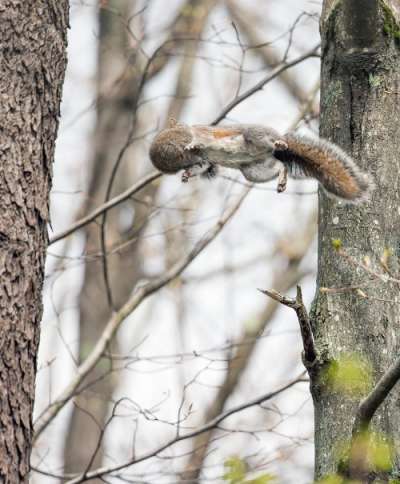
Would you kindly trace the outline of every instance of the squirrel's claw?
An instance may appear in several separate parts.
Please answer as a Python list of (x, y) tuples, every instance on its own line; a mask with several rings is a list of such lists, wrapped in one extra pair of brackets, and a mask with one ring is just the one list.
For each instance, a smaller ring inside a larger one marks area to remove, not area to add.
[(284, 151), (288, 149), (288, 144), (283, 139), (279, 139), (274, 142), (274, 149), (280, 151)]
[(286, 182), (278, 182), (277, 191), (279, 193), (281, 193), (285, 191), (286, 189)]

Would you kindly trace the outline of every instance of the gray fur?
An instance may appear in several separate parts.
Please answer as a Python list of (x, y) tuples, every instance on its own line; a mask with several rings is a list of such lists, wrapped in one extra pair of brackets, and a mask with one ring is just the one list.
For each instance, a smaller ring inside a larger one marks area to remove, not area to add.
[[(287, 173), (296, 178), (301, 178), (309, 176), (317, 179), (329, 194), (355, 204), (368, 199), (374, 187), (371, 176), (361, 171), (352, 158), (336, 145), (322, 138), (314, 139), (292, 133), (282, 136), (274, 129), (260, 125), (229, 125), (216, 128), (211, 126), (174, 124), (157, 135), (150, 148), (150, 156), (153, 163), (163, 173), (175, 173), (183, 169), (182, 181), (186, 181), (195, 176), (215, 176), (217, 166), (239, 169), (247, 180), (257, 183), (267, 182), (279, 176), (277, 191), (283, 191), (286, 186)], [(359, 193), (351, 200), (340, 181), (344, 170), (359, 185)], [(298, 143), (315, 148), (314, 160), (304, 157), (288, 148), (291, 139)], [(338, 161), (336, 178), (331, 166), (327, 173), (326, 162), (326, 156)], [(225, 128), (232, 131), (227, 135), (218, 132)]]

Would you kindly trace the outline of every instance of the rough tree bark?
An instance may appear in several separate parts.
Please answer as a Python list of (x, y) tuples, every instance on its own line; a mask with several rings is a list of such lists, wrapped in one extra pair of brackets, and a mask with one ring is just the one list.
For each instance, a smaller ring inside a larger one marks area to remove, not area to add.
[(48, 198), (51, 185), (52, 165), (57, 131), (62, 88), (66, 64), (66, 49), (69, 6), (67, 0), (1, 0), (0, 5), (0, 182), (1, 204), (0, 229), (0, 483), (28, 483), (29, 463), (32, 438), (32, 413), (34, 400), (36, 365), (42, 307), (41, 295), (46, 251), (48, 238), (47, 227), (49, 220)]
[[(342, 205), (320, 193), (318, 279), (312, 317), (319, 356), (319, 365), (325, 366), (345, 353), (359, 353), (373, 365), (375, 382), (394, 360), (399, 351), (400, 299), (399, 285), (375, 278), (334, 251), (332, 239), (340, 240), (344, 251), (360, 263), (368, 255), (372, 271), (383, 272), (379, 261), (386, 249), (390, 249), (392, 255), (389, 260), (390, 270), (398, 275), (400, 250), (400, 213), (399, 204), (400, 182), (400, 136), (399, 109), (400, 53), (399, 1), (368, 0), (356, 2), (348, 0), (337, 1), (325, 0), (321, 22), (322, 48), (321, 123), (321, 135), (334, 141), (354, 156), (362, 168), (374, 175), (376, 188), (371, 202), (366, 205), (351, 207)], [(357, 400), (333, 393), (325, 383), (322, 372), (312, 372), (312, 391), (315, 407), (316, 478), (335, 472), (340, 444), (350, 436)], [(399, 393), (394, 390), (373, 418), (373, 426), (395, 441), (394, 471), (400, 470), (398, 429), (400, 425)], [(318, 290), (322, 287), (335, 288), (365, 284), (370, 284), (362, 289), (366, 297), (354, 292), (323, 293)]]

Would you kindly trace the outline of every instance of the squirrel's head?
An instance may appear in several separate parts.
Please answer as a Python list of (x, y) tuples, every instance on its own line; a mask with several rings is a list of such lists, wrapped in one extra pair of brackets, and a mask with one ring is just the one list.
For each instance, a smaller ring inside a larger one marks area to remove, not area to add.
[(192, 136), (188, 130), (184, 129), (179, 124), (176, 127), (164, 129), (157, 134), (150, 147), (150, 158), (154, 166), (163, 173), (172, 174), (187, 168), (193, 164), (189, 159), (189, 153), (183, 149), (190, 143)]

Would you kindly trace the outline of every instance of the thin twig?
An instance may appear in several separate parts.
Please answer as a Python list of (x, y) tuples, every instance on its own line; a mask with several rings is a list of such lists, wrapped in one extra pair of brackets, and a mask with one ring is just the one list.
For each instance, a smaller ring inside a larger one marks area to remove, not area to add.
[(320, 287), (319, 292), (325, 294), (335, 294), (346, 293), (360, 290), (363, 288), (367, 288), (372, 285), (375, 281), (371, 281), (367, 283), (361, 283), (359, 284), (340, 287)]
[(396, 278), (390, 276), (385, 274), (381, 274), (375, 271), (363, 263), (359, 262), (351, 256), (343, 249), (339, 248), (337, 251), (338, 254), (343, 257), (351, 264), (362, 269), (369, 274), (375, 278), (380, 280), (386, 283), (388, 282), (392, 282), (396, 284), (400, 285), (400, 279)]
[[(226, 7), (232, 19), (238, 26), (248, 41), (251, 46), (246, 46), (247, 49), (251, 49), (253, 54), (259, 57), (268, 68), (274, 68), (282, 63), (282, 59), (274, 47), (275, 42), (262, 42), (254, 26), (255, 18), (236, 1), (232, 0), (226, 3)], [(294, 76), (287, 71), (282, 73), (279, 80), (295, 100), (297, 102), (305, 100), (306, 96), (303, 82), (295, 76)], [(291, 36), (295, 27), (295, 23), (288, 29), (280, 39), (286, 38), (287, 35)], [(262, 29), (264, 32), (268, 30), (268, 25)], [(285, 62), (286, 55), (282, 57)], [(289, 41), (288, 47), (291, 45)], [(305, 12), (301, 15), (304, 16)]]
[[(139, 79), (137, 90), (135, 94), (133, 105), (131, 108), (132, 112), (132, 117), (129, 130), (125, 141), (120, 150), (113, 166), (111, 172), (107, 185), (104, 203), (109, 201), (117, 174), (125, 153), (133, 141), (133, 136), (136, 125), (138, 104), (145, 86), (151, 65), (166, 44), (164, 42), (156, 49), (148, 60)], [(102, 265), (104, 282), (106, 289), (107, 300), (110, 308), (115, 311), (113, 296), (110, 282), (107, 256), (106, 251), (106, 233), (107, 211), (102, 213), (102, 217), (100, 225), (100, 242), (102, 257)]]
[[(262, 334), (267, 334), (267, 327), (271, 322), (279, 306), (276, 301), (267, 298), (265, 307), (256, 318), (257, 322), (245, 331), (237, 345), (235, 353), (231, 347), (227, 352), (230, 356), (224, 380), (219, 387), (214, 399), (205, 412), (205, 421), (207, 422), (223, 411), (229, 398), (235, 393), (243, 375), (247, 371)], [(298, 283), (306, 275), (299, 268), (300, 263), (314, 237), (310, 237), (310, 223), (309, 223), (302, 238), (302, 249), (296, 254), (289, 256), (288, 265), (286, 271), (277, 271), (274, 275), (274, 286), (286, 291)], [(189, 481), (197, 482), (212, 440), (212, 431), (197, 436), (193, 443), (192, 452), (183, 472), (181, 473), (179, 482), (184, 483)], [(279, 247), (281, 242), (277, 240), (276, 251), (281, 253)], [(248, 340), (250, 344), (243, 344)], [(250, 336), (254, 337), (249, 341)]]
[(160, 172), (153, 172), (144, 177), (124, 192), (108, 201), (108, 202), (101, 205), (89, 214), (77, 221), (67, 229), (50, 238), (49, 245), (51, 245), (63, 239), (92, 222), (98, 217), (107, 211), (125, 201), (145, 187), (162, 176)]
[(168, 270), (165, 274), (154, 280), (144, 283), (137, 288), (122, 308), (113, 314), (106, 325), (101, 336), (91, 352), (78, 368), (77, 373), (58, 398), (51, 404), (47, 408), (38, 419), (35, 426), (36, 431), (34, 438), (37, 439), (40, 435), (65, 405), (74, 395), (81, 383), (97, 364), (103, 355), (106, 349), (121, 325), (124, 321), (145, 299), (170, 282), (183, 272), (186, 268), (209, 244), (219, 233), (227, 223), (238, 210), (251, 189), (246, 189), (232, 208), (223, 215), (215, 226), (197, 242), (193, 249)]
[(149, 459), (155, 457), (168, 448), (179, 442), (195, 437), (200, 434), (216, 428), (224, 420), (232, 415), (249, 408), (260, 404), (275, 397), (296, 384), (303, 382), (308, 382), (308, 380), (303, 378), (304, 372), (296, 378), (280, 388), (274, 391), (223, 412), (206, 424), (188, 433), (176, 436), (156, 449), (145, 454), (140, 457), (131, 459), (122, 464), (116, 466), (104, 467), (94, 470), (83, 475), (82, 474), (67, 482), (67, 484), (78, 484), (85, 481), (121, 470), (138, 463)]
[(212, 125), (216, 125), (223, 119), (224, 119), (229, 112), (242, 102), (264, 87), (268, 83), (277, 77), (283, 72), (292, 67), (300, 63), (309, 58), (316, 56), (318, 50), (321, 44), (317, 44), (314, 48), (290, 62), (286, 62), (272, 73), (267, 76), (252, 87), (234, 99), (229, 103), (212, 123)]

